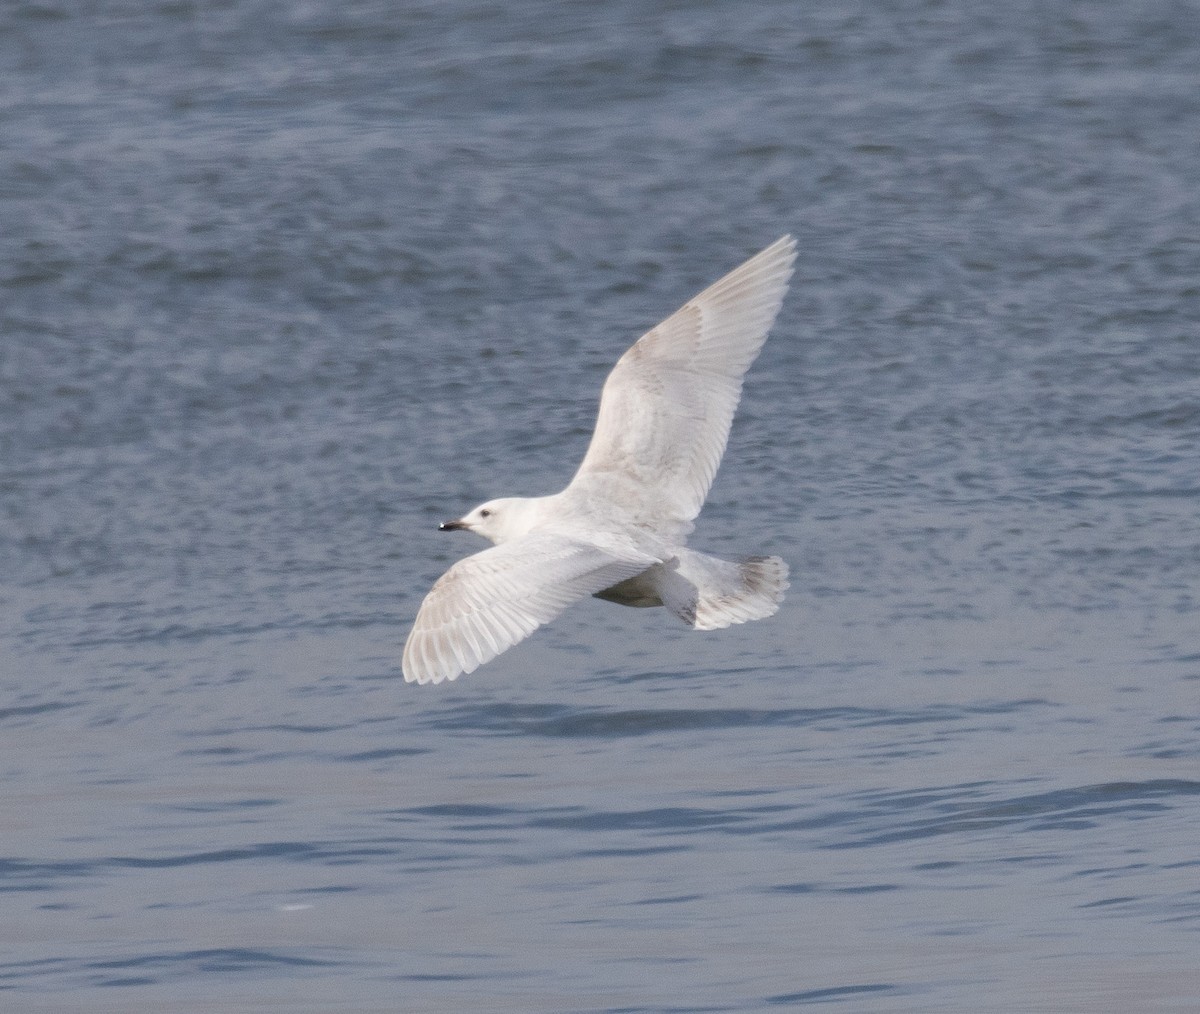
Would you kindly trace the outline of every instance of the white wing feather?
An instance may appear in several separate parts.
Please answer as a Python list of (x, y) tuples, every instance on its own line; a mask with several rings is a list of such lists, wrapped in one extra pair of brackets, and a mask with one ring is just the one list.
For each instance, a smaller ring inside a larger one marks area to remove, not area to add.
[(453, 680), (501, 654), (562, 612), (572, 602), (636, 575), (659, 561), (636, 553), (620, 555), (591, 543), (551, 533), (534, 533), (474, 554), (456, 563), (436, 582), (422, 604), (403, 652), (404, 680), (422, 684)]
[(571, 485), (619, 485), (623, 500), (633, 495), (644, 507), (645, 521), (662, 531), (671, 523), (689, 523), (701, 510), (723, 454), (745, 373), (758, 354), (781, 305), (795, 260), (795, 240), (785, 236), (696, 296), (673, 315), (647, 333), (622, 356), (604, 384), (594, 437)]

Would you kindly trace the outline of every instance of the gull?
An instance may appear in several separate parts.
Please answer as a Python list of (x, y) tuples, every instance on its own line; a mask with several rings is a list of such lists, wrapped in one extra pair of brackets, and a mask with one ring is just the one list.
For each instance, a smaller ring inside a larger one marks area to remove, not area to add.
[(433, 586), (420, 607), (404, 650), (402, 664), (405, 681), (436, 684), (471, 672), (529, 636), (576, 601), (590, 595), (630, 607), (662, 606), (695, 630), (715, 629), (774, 615), (787, 587), (788, 566), (777, 556), (753, 556), (730, 562), (686, 547), (723, 455), (746, 371), (757, 356), (781, 306), (795, 259), (795, 239), (786, 235), (700, 293), (643, 336), (620, 358), (603, 386), (595, 430), (584, 458), (566, 489), (547, 497), (490, 499), (459, 519), (439, 524), (441, 531), (467, 530), (487, 538), (495, 545), (457, 562)]

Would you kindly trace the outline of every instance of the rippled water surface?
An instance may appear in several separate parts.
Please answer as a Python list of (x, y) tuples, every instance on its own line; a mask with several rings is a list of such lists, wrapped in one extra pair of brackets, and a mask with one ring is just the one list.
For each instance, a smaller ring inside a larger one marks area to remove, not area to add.
[[(0, 1005), (19, 1011), (760, 1011), (812, 1006), (868, 1011), (1196, 1011), (1200, 994), (1200, 12), (1194, 3), (539, 3), (19, 2), (0, 8), (0, 830)], [(801, 241), (794, 287), (748, 386), (727, 457), (693, 544), (720, 554), (775, 552), (790, 560), (794, 585), (775, 619), (697, 635), (662, 613), (589, 601), (491, 665), (449, 686), (404, 685), (399, 652), (421, 597), (447, 564), (481, 545), (434, 528), (485, 497), (555, 491), (583, 454), (602, 377), (629, 342), (689, 296), (785, 231)]]

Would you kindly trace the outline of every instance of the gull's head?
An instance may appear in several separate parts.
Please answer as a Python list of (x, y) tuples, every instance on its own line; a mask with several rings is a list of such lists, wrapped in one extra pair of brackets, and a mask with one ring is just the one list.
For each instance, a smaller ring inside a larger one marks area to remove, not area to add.
[(442, 531), (469, 530), (486, 538), (496, 544), (524, 535), (536, 524), (536, 500), (523, 498), (503, 498), (485, 502), (459, 519), (441, 523), (438, 529)]

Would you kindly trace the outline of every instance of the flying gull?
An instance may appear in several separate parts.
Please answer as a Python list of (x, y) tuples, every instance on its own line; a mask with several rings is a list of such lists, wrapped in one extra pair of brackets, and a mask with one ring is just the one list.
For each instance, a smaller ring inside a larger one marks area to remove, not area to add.
[(721, 460), (746, 371), (758, 354), (781, 305), (795, 260), (795, 240), (785, 236), (716, 282), (638, 340), (619, 360), (604, 384), (594, 434), (578, 471), (564, 490), (548, 497), (490, 499), (459, 519), (440, 524), (440, 531), (470, 530), (495, 544), (454, 564), (434, 585), (421, 605), (402, 657), (406, 682), (437, 683), (469, 673), (529, 636), (575, 601), (590, 595), (628, 606), (663, 606), (693, 629), (714, 629), (774, 615), (788, 585), (786, 562), (772, 555), (726, 561), (685, 547)]

